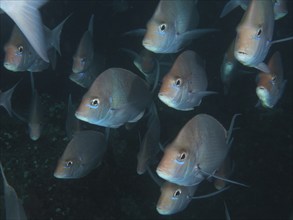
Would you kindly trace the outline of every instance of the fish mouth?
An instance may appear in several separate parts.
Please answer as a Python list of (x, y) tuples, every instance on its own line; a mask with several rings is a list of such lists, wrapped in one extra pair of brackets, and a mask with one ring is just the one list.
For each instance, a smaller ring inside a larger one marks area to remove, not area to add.
[(168, 96), (166, 93), (161, 92), (158, 94), (158, 98), (164, 103), (170, 107), (171, 107), (175, 106), (173, 104), (173, 99), (172, 99), (169, 97)]
[(161, 207), (156, 207), (157, 210), (159, 214), (164, 215), (170, 215), (171, 213), (167, 210)]
[(158, 175), (159, 176), (164, 179), (169, 181), (170, 180), (174, 180), (174, 177), (169, 173), (161, 169), (158, 168), (157, 167), (156, 172)]
[(8, 62), (4, 62), (3, 66), (8, 70), (11, 71), (15, 72), (16, 70), (17, 72), (17, 66), (14, 65)]
[(88, 122), (89, 121), (87, 117), (83, 116), (80, 112), (76, 111), (75, 113), (75, 117), (80, 120), (83, 121)]

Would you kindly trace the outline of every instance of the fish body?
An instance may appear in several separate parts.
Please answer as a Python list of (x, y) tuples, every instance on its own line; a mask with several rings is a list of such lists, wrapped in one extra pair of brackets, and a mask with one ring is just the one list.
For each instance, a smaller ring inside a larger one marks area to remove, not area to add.
[(147, 30), (142, 43), (145, 48), (153, 52), (158, 53), (173, 53), (177, 52), (183, 48), (190, 40), (197, 37), (201, 35), (203, 30), (196, 32), (195, 28), (197, 27), (199, 19), (197, 8), (197, 1), (192, 0), (178, 1), (161, 0), (158, 5), (152, 17), (147, 24)]
[(151, 107), (150, 113), (147, 124), (147, 130), (143, 138), (139, 151), (137, 155), (138, 164), (137, 165), (137, 173), (140, 175), (144, 173), (147, 169), (148, 165), (151, 163), (155, 156), (159, 153), (160, 149), (160, 123), (157, 111), (154, 102)]
[[(14, 72), (25, 71), (36, 72), (40, 72), (49, 67), (49, 63), (43, 60), (35, 51), (23, 34), (19, 28), (15, 25), (9, 40), (4, 47), (5, 53), (4, 67), (9, 70)], [(64, 24), (68, 17), (64, 20), (57, 26), (52, 30), (43, 25), (43, 30), (45, 35), (46, 51), (48, 54), (50, 62), (54, 70), (56, 63), (56, 49), (60, 53), (60, 35)]]
[(38, 9), (45, 4), (49, 0), (37, 0), (39, 1), (27, 0), (18, 1), (10, 0), (0, 0), (0, 8), (8, 14), (20, 29), (34, 50), (45, 62), (49, 62), (45, 40), (45, 35), (43, 30), (43, 26), (42, 22), (41, 15)]
[(35, 91), (34, 89), (33, 94), (32, 100), (31, 102), (30, 113), (28, 122), (29, 132), (30, 138), (35, 141), (38, 140), (41, 135), (41, 133), (42, 127), (41, 129), (42, 123), (41, 125), (42, 119), (42, 110), (41, 105), (40, 98), (36, 89)]
[(57, 166), (53, 175), (57, 178), (80, 178), (85, 176), (101, 164), (107, 146), (104, 134), (96, 131), (86, 130), (84, 131), (79, 131), (74, 134), (72, 139), (67, 146), (61, 157), (58, 162)]
[[(273, 4), (274, 15), (274, 19), (277, 20), (283, 18), (288, 12), (287, 7), (286, 0), (272, 0)], [(251, 0), (231, 0), (229, 1), (228, 1), (223, 10), (220, 16), (221, 17), (223, 17), (235, 8), (239, 6), (241, 6), (242, 9), (247, 10), (249, 4)]]
[(170, 107), (179, 110), (186, 111), (194, 109), (194, 107), (199, 106), (203, 97), (215, 93), (215, 92), (206, 91), (207, 87), (207, 83), (206, 72), (205, 73), (203, 62), (197, 54), (193, 51), (187, 50), (180, 54), (175, 61), (169, 73), (164, 76), (163, 81), (158, 96), (160, 100)]
[(75, 114), (76, 117), (81, 120), (93, 124), (106, 127), (116, 128), (128, 122), (136, 122), (143, 116), (145, 109), (151, 102), (151, 94), (145, 81), (130, 71), (120, 68), (111, 68), (106, 70), (98, 76), (92, 84), (87, 93), (83, 97), (81, 102)]
[(279, 52), (275, 52), (270, 59), (268, 65), (270, 70), (270, 74), (262, 72), (258, 74), (258, 81), (256, 89), (256, 93), (259, 99), (261, 104), (266, 108), (273, 108), (281, 97), (283, 93), (286, 84), (286, 80), (284, 80), (283, 66), (282, 65), (281, 56)]
[(21, 201), (18, 197), (13, 187), (10, 185), (9, 184), (5, 176), (2, 164), (0, 163), (0, 167), (3, 180), (4, 191), (5, 211), (5, 215), (7, 220), (26, 220), (27, 218)]
[(184, 210), (192, 200), (192, 196), (193, 196), (198, 187), (198, 185), (190, 186), (182, 186), (166, 181), (161, 187), (161, 194), (156, 206), (157, 211), (162, 215), (169, 215), (177, 213)]
[(244, 65), (256, 68), (264, 72), (268, 73), (269, 71), (267, 65), (263, 62), (268, 52), (271, 45), (274, 27), (273, 1), (266, 1), (252, 0), (249, 5), (237, 27), (237, 35), (235, 41), (235, 46), (234, 55), (237, 60)]
[(212, 175), (221, 165), (227, 154), (230, 146), (227, 142), (227, 133), (224, 127), (214, 118), (206, 114), (198, 114), (186, 123), (177, 136), (174, 141), (165, 148), (164, 154), (156, 170), (157, 174), (162, 178), (170, 182), (180, 185), (189, 186), (196, 185), (205, 179), (205, 174), (202, 173), (201, 170)]

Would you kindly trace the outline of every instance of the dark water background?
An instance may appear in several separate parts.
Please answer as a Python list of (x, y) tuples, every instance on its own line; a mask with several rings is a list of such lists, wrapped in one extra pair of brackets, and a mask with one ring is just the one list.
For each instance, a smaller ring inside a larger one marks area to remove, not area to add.
[[(194, 50), (205, 60), (210, 90), (219, 91), (218, 95), (206, 97), (198, 108), (189, 112), (180, 112), (169, 108), (155, 98), (159, 110), (162, 132), (161, 138), (162, 142), (173, 138), (187, 121), (198, 113), (206, 113), (216, 117), (227, 129), (233, 114), (238, 113), (243, 115), (237, 119), (237, 125), (241, 129), (234, 132), (234, 141), (231, 151), (235, 164), (235, 170), (232, 179), (249, 184), (250, 188), (234, 186), (219, 196), (207, 199), (192, 201), (184, 211), (171, 216), (160, 216), (155, 209), (160, 193), (160, 189), (147, 174), (140, 176), (136, 174), (137, 155), (139, 143), (137, 128), (127, 131), (122, 127), (111, 132), (109, 146), (102, 165), (84, 178), (76, 180), (62, 180), (54, 178), (53, 174), (57, 161), (68, 143), (65, 132), (66, 106), (68, 94), (72, 92), (74, 101), (77, 105), (86, 91), (67, 79), (71, 70), (73, 54), (82, 35), (87, 28), (90, 15), (95, 13), (94, 28), (94, 40), (96, 50), (104, 54), (108, 67), (123, 67), (139, 74), (129, 58), (118, 49), (122, 47), (138, 51), (142, 49), (141, 38), (124, 38), (121, 34), (132, 29), (143, 28), (155, 9), (158, 1), (129, 1), (131, 8), (127, 11), (114, 13), (112, 8), (104, 5), (97, 1), (51, 1), (41, 9), (44, 22), (49, 28), (53, 28), (72, 12), (71, 18), (65, 23), (61, 38), (61, 48), (62, 56), (58, 58), (56, 71), (50, 69), (35, 75), (36, 87), (41, 95), (45, 108), (44, 131), (40, 139), (35, 142), (29, 139), (26, 125), (8, 116), (4, 109), (0, 107), (0, 159), (5, 169), (6, 176), (9, 182), (15, 189), (24, 206), (28, 219), (188, 219), (225, 219), (223, 199), (226, 201), (232, 219), (289, 219), (293, 212), (292, 191), (292, 60), (293, 53), (292, 41), (272, 45), (267, 60), (276, 49), (281, 52), (285, 76), (288, 81), (283, 96), (273, 110), (258, 109), (254, 107), (257, 101), (255, 90), (255, 74), (244, 75), (235, 80), (228, 95), (223, 96), (223, 86), (220, 79), (220, 66), (226, 49), (235, 35), (235, 28), (244, 13), (240, 7), (236, 9), (223, 19), (218, 19), (226, 1), (199, 0), (198, 7), (200, 14), (200, 28), (220, 28), (220, 32), (207, 35), (194, 41), (188, 48)], [(31, 95), (29, 76), (27, 72), (12, 73), (2, 66), (4, 53), (1, 49), (0, 58), (1, 67), (0, 74), (0, 87), (3, 92), (13, 86), (18, 80), (22, 79), (13, 96), (12, 101), (13, 108), (23, 115), (27, 115)], [(293, 1), (288, 0), (288, 15), (275, 23), (274, 40), (293, 35), (292, 23)], [(4, 46), (10, 35), (13, 23), (7, 15), (0, 15), (0, 49)], [(214, 190), (212, 183), (204, 182), (196, 194), (203, 194)], [(2, 180), (0, 186), (0, 218), (4, 219)]]

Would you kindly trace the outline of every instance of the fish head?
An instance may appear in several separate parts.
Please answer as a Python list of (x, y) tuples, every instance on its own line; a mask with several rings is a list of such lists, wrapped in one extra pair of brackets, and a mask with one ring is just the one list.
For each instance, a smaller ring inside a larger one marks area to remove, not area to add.
[(167, 74), (163, 79), (163, 82), (161, 86), (160, 90), (158, 94), (158, 98), (163, 102), (170, 107), (177, 109), (181, 103), (182, 101), (184, 91), (187, 89), (185, 83), (186, 85), (184, 78), (181, 76), (175, 76), (171, 74)]
[(22, 64), (23, 59), (25, 51), (24, 45), (20, 45), (22, 44), (16, 46), (14, 45), (7, 45), (4, 47), (5, 53), (5, 57), (4, 64), (3, 64), (5, 68), (11, 71), (18, 71)]
[(87, 62), (87, 57), (80, 57), (74, 56), (73, 59), (73, 64), (72, 69), (73, 73), (78, 73), (83, 72), (86, 68), (87, 64), (88, 60)]
[(84, 175), (83, 168), (81, 161), (79, 158), (63, 158), (62, 156), (58, 162), (57, 166), (54, 172), (54, 177), (62, 179), (80, 178)]
[(256, 93), (262, 105), (263, 106), (267, 108), (272, 108), (276, 103), (278, 95), (277, 93), (276, 76), (272, 74), (262, 73), (261, 72), (258, 76), (258, 84), (256, 88)]
[(75, 113), (76, 118), (83, 121), (93, 124), (99, 125), (102, 119), (103, 121), (103, 116), (105, 116), (110, 109), (111, 108), (107, 107), (107, 103), (102, 99), (98, 97), (88, 96), (85, 94), (78, 108)]
[(194, 161), (191, 160), (191, 156), (187, 149), (183, 148), (173, 147), (171, 143), (171, 147), (170, 145), (165, 149), (164, 154), (156, 170), (157, 174), (162, 178), (170, 182), (172, 182), (181, 185), (183, 182), (185, 186), (186, 184), (186, 178), (188, 178), (188, 174), (191, 168), (193, 167), (192, 164)]
[(172, 48), (173, 44), (174, 41), (176, 37), (176, 33), (174, 25), (165, 22), (152, 19), (148, 22), (147, 26), (147, 30), (142, 42), (143, 46), (147, 49), (155, 53), (166, 53)]
[(268, 47), (270, 42), (271, 41), (267, 40), (263, 30), (263, 28), (261, 24), (257, 26), (244, 25), (240, 26), (237, 27), (237, 37), (236, 35), (234, 54), (235, 58), (240, 62), (245, 65), (250, 66), (257, 60), (257, 57), (261, 55), (263, 49), (261, 48), (266, 47)]
[(162, 215), (169, 215), (177, 213), (183, 210), (184, 210), (191, 200), (192, 193), (190, 196), (190, 192), (189, 188), (191, 187), (181, 186), (167, 181), (162, 185), (161, 190), (161, 194), (156, 206), (157, 211)]
[(38, 123), (29, 123), (29, 135), (32, 141), (33, 140), (35, 141), (38, 140), (41, 135), (41, 125)]

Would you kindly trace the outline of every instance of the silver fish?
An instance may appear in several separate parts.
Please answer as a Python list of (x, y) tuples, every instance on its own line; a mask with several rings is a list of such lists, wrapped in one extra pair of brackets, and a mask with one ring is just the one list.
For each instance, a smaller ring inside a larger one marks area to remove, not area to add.
[(228, 134), (224, 127), (214, 118), (206, 114), (198, 114), (186, 123), (177, 136), (174, 141), (165, 148), (164, 154), (156, 170), (157, 174), (162, 178), (170, 182), (180, 185), (189, 186), (198, 184), (206, 178), (207, 174), (212, 175), (220, 166), (224, 160), (227, 154), (231, 144), (231, 132), (235, 117), (233, 117)]
[(284, 73), (283, 72), (283, 68), (281, 58), (281, 56), (279, 52), (275, 52), (270, 59), (268, 65), (270, 70), (270, 74), (264, 73), (262, 72), (258, 74), (258, 83), (256, 89), (256, 93), (262, 105), (263, 106), (267, 108), (273, 108), (281, 97), (282, 95), (287, 81), (283, 78)]
[(203, 62), (197, 54), (193, 51), (187, 50), (182, 53), (178, 56), (171, 69), (169, 73), (164, 76), (163, 81), (158, 96), (160, 100), (170, 107), (179, 110), (186, 111), (194, 109), (194, 107), (199, 106), (203, 97), (211, 94), (215, 94), (217, 92), (206, 91), (207, 87), (207, 83), (206, 72), (205, 73)]
[[(44, 61), (35, 51), (18, 27), (19, 26), (14, 26), (11, 36), (9, 40), (4, 47), (5, 53), (4, 67), (9, 70), (15, 72), (22, 71), (39, 72), (43, 70), (48, 68), (49, 63)], [(60, 36), (63, 26), (65, 22), (69, 17), (65, 18), (58, 26), (51, 30), (44, 25), (43, 28), (45, 35), (45, 43), (47, 52), (51, 63), (54, 70), (56, 64), (56, 54), (55, 49), (60, 53)]]
[(33, 93), (30, 109), (30, 113), (28, 122), (29, 132), (30, 138), (35, 141), (38, 140), (41, 135), (42, 127), (42, 109), (39, 95), (38, 94), (37, 90), (34, 90)]
[(191, 0), (179, 1), (161, 0), (158, 5), (152, 17), (147, 24), (147, 29), (142, 43), (145, 48), (153, 52), (158, 53), (175, 53), (181, 50), (187, 44), (193, 39), (197, 38), (207, 33), (216, 30), (212, 29), (194, 29), (198, 26), (199, 16), (197, 9), (197, 1)]
[(67, 114), (66, 123), (66, 131), (67, 137), (70, 141), (73, 137), (74, 133), (80, 131), (81, 129), (80, 120), (78, 120), (75, 116), (75, 109), (76, 109), (72, 103), (71, 93), (68, 98)]
[(162, 215), (169, 215), (177, 213), (185, 209), (192, 200), (192, 196), (193, 196), (198, 187), (198, 185), (188, 186), (182, 186), (166, 181), (161, 187), (161, 194), (156, 206), (157, 211)]
[(6, 220), (26, 220), (27, 218), (21, 201), (18, 197), (13, 187), (9, 185), (9, 184), (5, 176), (2, 164), (0, 161), (0, 166), (1, 172), (3, 179), (4, 192), (5, 208)]
[(73, 73), (78, 73), (87, 71), (92, 64), (94, 57), (94, 53), (93, 34), (93, 27), (94, 15), (92, 15), (89, 22), (88, 29), (83, 35), (79, 43), (78, 47), (74, 56), (73, 57), (73, 64), (72, 69)]
[(44, 61), (49, 62), (49, 58), (48, 58), (43, 27), (41, 15), (38, 9), (45, 4), (49, 0), (37, 0), (39, 1), (31, 0), (24, 0), (20, 1), (10, 0), (0, 0), (0, 8), (7, 13), (20, 29), (32, 47), (36, 52)]
[(152, 103), (147, 124), (147, 130), (140, 145), (140, 149), (137, 155), (138, 164), (137, 162), (137, 173), (140, 175), (144, 173), (147, 169), (148, 166), (157, 154), (159, 153), (160, 149), (160, 123), (158, 114), (154, 103)]
[[(220, 17), (224, 17), (226, 15), (235, 8), (239, 6), (241, 6), (242, 9), (247, 10), (250, 0), (230, 0), (225, 6), (222, 12), (221, 13)], [(286, 0), (272, 0), (274, 7), (273, 5), (274, 11), (274, 16), (275, 20), (277, 20), (283, 18), (288, 12), (287, 7)]]
[(81, 102), (75, 114), (76, 117), (81, 120), (93, 124), (106, 127), (116, 128), (128, 122), (136, 122), (143, 116), (145, 109), (151, 102), (151, 94), (145, 81), (130, 71), (120, 68), (110, 68), (100, 74), (92, 84), (87, 93), (83, 97)]
[(82, 131), (74, 133), (73, 139), (69, 143), (66, 148), (63, 154), (59, 160), (56, 168), (54, 174), (55, 178), (80, 178), (85, 176), (101, 164), (107, 146), (104, 134), (99, 132), (90, 130)]
[(236, 59), (244, 65), (251, 67), (254, 67), (264, 72), (269, 73), (269, 69), (265, 63), (263, 62), (267, 54), (272, 43), (272, 39), (274, 27), (274, 22), (273, 5), (272, 1), (266, 1), (252, 0), (249, 5), (243, 16), (241, 21), (237, 27), (237, 35), (235, 41), (235, 46), (234, 55)]
[(3, 106), (11, 117), (13, 113), (11, 105), (11, 98), (13, 94), (15, 89), (19, 82), (17, 82), (13, 87), (8, 90), (4, 92), (1, 92), (0, 90), (0, 106)]

